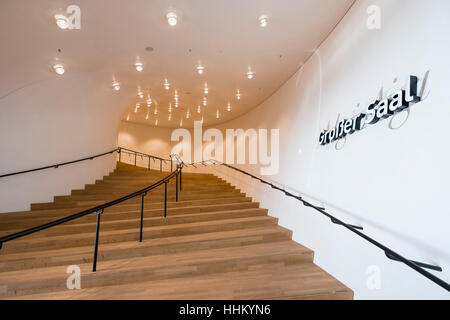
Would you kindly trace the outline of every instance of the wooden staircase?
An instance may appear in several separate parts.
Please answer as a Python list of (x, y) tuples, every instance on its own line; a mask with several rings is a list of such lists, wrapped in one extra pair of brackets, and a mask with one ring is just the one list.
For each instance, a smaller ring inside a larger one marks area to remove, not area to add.
[[(313, 263), (313, 252), (291, 240), (292, 232), (277, 225), (278, 220), (268, 215), (268, 211), (223, 180), (209, 174), (183, 173), (183, 190), (179, 195), (179, 201), (175, 203), (175, 182), (168, 184), (168, 216), (164, 219), (164, 187), (157, 188), (145, 196), (143, 242), (139, 242), (140, 197), (135, 198), (105, 210), (102, 216), (97, 272), (92, 272), (93, 247), (96, 223), (95, 214), (6, 243), (0, 253), (0, 299), (353, 299), (353, 292)], [(168, 172), (150, 171), (118, 162), (116, 171), (82, 190), (73, 190), (71, 196), (56, 196), (53, 203), (32, 204), (30, 212), (0, 214), (0, 236), (51, 221), (109, 201), (143, 188), (167, 176)], [(66, 267), (77, 264), (81, 270), (81, 289), (69, 290), (66, 285), (69, 274)]]

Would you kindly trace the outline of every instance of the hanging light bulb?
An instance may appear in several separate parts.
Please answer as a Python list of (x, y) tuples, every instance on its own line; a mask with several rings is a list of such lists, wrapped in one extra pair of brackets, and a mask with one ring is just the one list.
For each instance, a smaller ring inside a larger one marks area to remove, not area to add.
[(158, 119), (155, 120), (155, 125), (158, 126)]
[(140, 99), (143, 99), (144, 97), (144, 96), (143, 92), (139, 89), (138, 88), (138, 93), (137, 94)]
[(120, 86), (119, 82), (118, 82), (114, 80), (112, 84), (112, 86), (115, 91), (119, 91), (120, 90)]
[(138, 62), (135, 63), (135, 67), (138, 72), (142, 72), (144, 68), (143, 67), (143, 63), (138, 61)]
[(207, 99), (205, 96), (203, 99), (203, 106), (205, 106), (206, 108), (207, 104)]
[(253, 79), (254, 77), (254, 72), (253, 72), (249, 70), (247, 73), (247, 78), (249, 79)]
[(136, 109), (139, 109), (140, 107), (140, 103), (136, 103)]
[(238, 88), (236, 95), (237, 100), (240, 100), (241, 98), (241, 94), (239, 89)]
[(189, 109), (186, 114), (186, 118), (189, 119), (190, 118), (190, 114)]
[(202, 75), (204, 73), (205, 67), (201, 65), (199, 65), (198, 64), (197, 69), (198, 74)]
[(178, 108), (179, 106), (179, 105), (178, 101), (175, 101), (175, 108)]
[(128, 113), (126, 120), (129, 121), (130, 117)]
[(57, 73), (59, 75), (63, 75), (65, 72), (64, 66), (61, 64), (58, 63), (53, 65), (53, 68), (56, 74)]
[(154, 110), (154, 114), (157, 115), (158, 113), (158, 111), (156, 107)]
[(172, 112), (172, 106), (170, 102), (168, 109), (169, 113)]
[(183, 125), (183, 120), (181, 118), (180, 123), (180, 127), (184, 126)]
[(201, 108), (199, 104), (197, 108), (197, 113), (201, 114), (199, 113), (201, 113)]
[(149, 118), (149, 113), (147, 113), (146, 116), (146, 120), (150, 119)]
[(138, 109), (139, 108), (135, 108), (134, 111), (134, 113), (137, 113)]
[(202, 115), (201, 122), (203, 125), (204, 120), (203, 116)]
[(168, 117), (168, 121), (171, 121), (172, 117), (171, 113), (169, 113)]
[(232, 111), (231, 110), (231, 106), (230, 102), (228, 102), (227, 109), (228, 112)]
[(150, 107), (152, 104), (152, 100), (150, 96), (148, 96), (147, 103), (147, 107)]
[(175, 90), (174, 97), (175, 101), (178, 101), (178, 97), (179, 98), (177, 90)]
[(209, 90), (206, 82), (204, 88), (204, 93), (205, 95), (208, 94)]
[(169, 90), (170, 88), (170, 84), (166, 78), (164, 81), (164, 86), (165, 90)]
[(216, 113), (216, 118), (219, 119), (220, 118), (220, 114), (218, 109)]

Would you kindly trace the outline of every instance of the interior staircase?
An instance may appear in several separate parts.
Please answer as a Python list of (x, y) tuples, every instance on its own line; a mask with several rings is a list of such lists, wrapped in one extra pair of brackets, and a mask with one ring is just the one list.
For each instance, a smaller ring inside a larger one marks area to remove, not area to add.
[[(0, 254), (0, 299), (353, 299), (353, 292), (313, 263), (313, 251), (291, 240), (292, 232), (279, 226), (277, 219), (268, 215), (268, 211), (223, 180), (211, 174), (183, 173), (183, 190), (179, 194), (179, 201), (175, 202), (175, 181), (168, 183), (168, 212), (164, 219), (164, 187), (159, 187), (145, 196), (143, 242), (139, 242), (140, 196), (106, 209), (101, 219), (97, 272), (92, 272), (93, 247), (97, 216), (93, 214), (4, 244)], [(73, 190), (70, 196), (56, 196), (53, 203), (31, 204), (31, 211), (0, 214), (0, 236), (45, 223), (104, 203), (143, 188), (167, 176), (167, 172), (151, 171), (119, 162), (115, 171), (94, 184), (88, 185), (82, 190)], [(76, 264), (81, 270), (81, 289), (68, 290), (67, 285), (67, 267)]]

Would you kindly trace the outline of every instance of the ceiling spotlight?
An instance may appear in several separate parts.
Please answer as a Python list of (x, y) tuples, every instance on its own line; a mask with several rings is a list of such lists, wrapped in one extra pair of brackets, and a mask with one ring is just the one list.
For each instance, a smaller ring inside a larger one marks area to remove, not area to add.
[(178, 101), (175, 101), (175, 108), (178, 108), (179, 106), (179, 105)]
[(168, 12), (166, 16), (168, 24), (173, 27), (176, 26), (177, 22), (177, 17), (176, 13), (172, 12)]
[(150, 96), (149, 96), (147, 100), (147, 105), (149, 108), (152, 104), (152, 100)]
[(144, 68), (143, 69), (143, 64), (140, 62), (136, 62), (135, 65), (135, 67), (138, 72), (142, 72)]
[(168, 116), (168, 121), (171, 121), (172, 116), (171, 116), (170, 112)]
[(205, 106), (206, 108), (207, 104), (207, 100), (205, 96), (203, 99), (203, 106)]
[(113, 81), (112, 86), (113, 87), (115, 91), (119, 91), (120, 89), (120, 85), (117, 81)]
[(216, 113), (216, 118), (219, 119), (220, 118), (220, 114), (218, 109)]
[(229, 102), (227, 106), (227, 111), (230, 112), (231, 110), (231, 105)]
[(172, 112), (172, 106), (170, 102), (168, 109), (169, 112)]
[(137, 94), (140, 99), (143, 99), (144, 97), (144, 95), (142, 91), (140, 91), (140, 88)]
[(201, 114), (199, 113), (201, 113), (201, 108), (199, 104), (197, 108), (197, 113)]
[(208, 94), (209, 90), (206, 82), (204, 88), (204, 93), (205, 95)]
[(204, 73), (205, 67), (201, 65), (199, 65), (198, 64), (197, 69), (198, 74), (202, 75)]
[(54, 17), (56, 21), (57, 26), (61, 29), (67, 29), (69, 27), (69, 23), (68, 18), (61, 14), (56, 14)]
[(174, 95), (174, 99), (177, 103), (178, 101), (178, 99), (179, 97), (176, 89)]
[(189, 119), (190, 118), (190, 114), (189, 109), (186, 114), (186, 118)]
[(247, 78), (249, 79), (253, 79), (254, 77), (254, 72), (250, 71), (248, 71), (247, 74)]
[(236, 95), (237, 100), (240, 100), (241, 98), (241, 94), (239, 89), (238, 88)]
[(136, 109), (139, 109), (140, 107), (140, 103), (136, 103)]
[(263, 15), (259, 16), (258, 20), (260, 27), (261, 27), (265, 28), (268, 24), (268, 20), (269, 20), (267, 15)]
[(170, 89), (170, 85), (167, 79), (165, 79), (164, 82), (164, 86), (165, 90), (169, 90)]
[(53, 67), (54, 71), (59, 75), (63, 75), (65, 72), (64, 66), (61, 64), (54, 64)]

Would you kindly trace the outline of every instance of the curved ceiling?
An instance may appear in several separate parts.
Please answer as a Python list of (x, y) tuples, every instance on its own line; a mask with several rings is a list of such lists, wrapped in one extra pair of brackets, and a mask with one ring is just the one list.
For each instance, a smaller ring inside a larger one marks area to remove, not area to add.
[[(66, 77), (72, 73), (82, 73), (98, 84), (89, 90), (104, 91), (106, 95), (117, 97), (109, 107), (124, 114), (122, 119), (154, 126), (157, 118), (159, 127), (178, 127), (183, 118), (183, 127), (192, 127), (193, 121), (203, 119), (206, 126), (224, 122), (240, 116), (261, 103), (280, 87), (307, 59), (346, 13), (355, 0), (175, 0), (171, 1), (159, 0), (79, 0), (75, 1), (51, 0), (30, 1), (26, 0), (1, 0), (0, 5), (2, 48), (1, 54), (0, 99), (22, 88), (49, 77)], [(54, 13), (63, 12), (71, 4), (77, 4), (81, 10), (81, 25), (79, 30), (59, 29), (55, 24)], [(172, 28), (164, 17), (170, 8), (178, 14), (178, 24)], [(63, 63), (67, 72), (61, 76), (56, 75), (50, 66), (56, 61)], [(262, 13), (269, 16), (269, 25), (264, 28), (260, 27), (257, 20)], [(208, 85), (207, 106), (202, 105), (204, 84)], [(133, 65), (138, 60), (144, 64), (144, 70), (138, 73)], [(117, 92), (110, 87), (114, 78), (120, 83), (121, 89)], [(201, 76), (195, 71), (198, 64), (205, 66), (205, 73)], [(174, 89), (179, 93), (179, 107), (175, 109)], [(250, 67), (256, 76), (250, 81), (246, 75)], [(170, 82), (170, 90), (165, 90), (163, 84), (165, 77)], [(168, 104), (172, 104), (172, 120), (168, 120)], [(152, 106), (148, 108), (146, 102), (148, 94), (152, 97)], [(139, 87), (144, 94), (144, 100), (137, 96)], [(241, 100), (235, 99), (238, 88), (241, 93)], [(136, 103), (141, 103), (141, 107), (134, 113)], [(232, 111), (226, 111), (229, 102)], [(185, 117), (189, 109), (190, 119)], [(217, 120), (217, 110), (220, 116)]]

